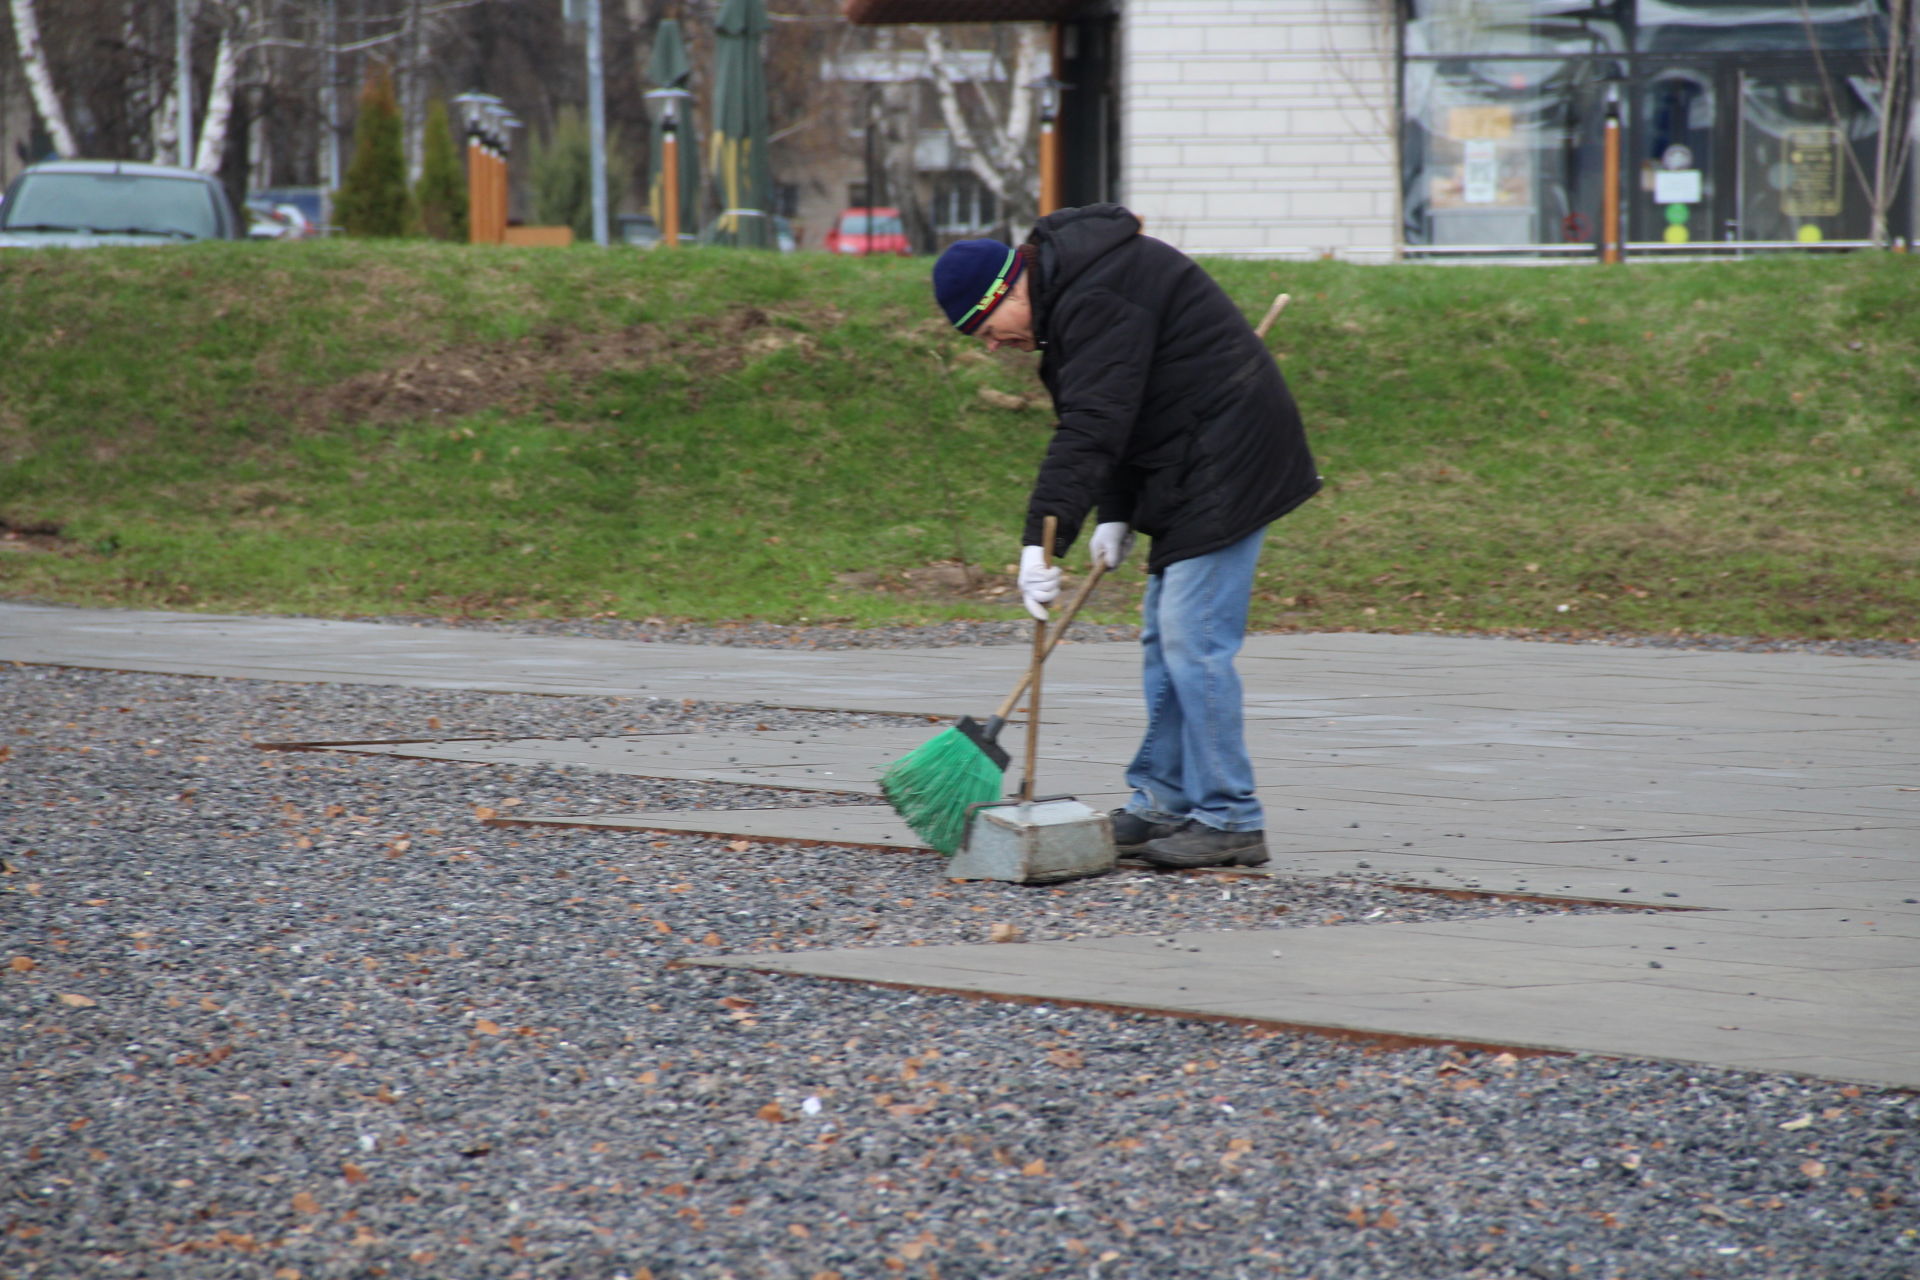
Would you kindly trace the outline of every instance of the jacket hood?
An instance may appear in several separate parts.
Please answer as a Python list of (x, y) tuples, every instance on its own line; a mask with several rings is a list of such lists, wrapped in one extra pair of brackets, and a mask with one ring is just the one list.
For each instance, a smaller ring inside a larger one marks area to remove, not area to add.
[(1034, 308), (1037, 330), (1044, 331), (1046, 317), (1056, 296), (1096, 261), (1141, 233), (1141, 220), (1119, 204), (1104, 203), (1060, 210), (1037, 221), (1028, 240), (1038, 251)]

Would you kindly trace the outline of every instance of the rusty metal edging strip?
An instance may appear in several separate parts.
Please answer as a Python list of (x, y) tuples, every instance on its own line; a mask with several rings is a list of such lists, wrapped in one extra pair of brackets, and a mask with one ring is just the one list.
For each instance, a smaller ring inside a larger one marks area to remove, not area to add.
[[(891, 844), (854, 839), (831, 839), (703, 830), (538, 818), (532, 817), (498, 817), (482, 820), (483, 825), (501, 827), (545, 827), (654, 835), (676, 835), (710, 839), (738, 839), (760, 844), (778, 844), (804, 848), (843, 847), (894, 853), (932, 853), (928, 847)], [(1410, 882), (1365, 880), (1350, 877), (1304, 875), (1300, 878), (1434, 895), (1458, 901), (1522, 902), (1556, 906), (1598, 907), (1622, 911), (1694, 912), (1712, 909), (1680, 904), (1659, 904), (1567, 896), (1424, 885)], [(1142, 863), (1123, 866), (1120, 870), (1165, 874), (1196, 875), (1230, 880), (1275, 878), (1274, 873), (1251, 871), (1238, 867), (1166, 869)], [(766, 788), (852, 795), (867, 793), (757, 784)]]
[(1097, 1000), (977, 990), (902, 981), (801, 972), (788, 969), (694, 959), (671, 961), (670, 968), (697, 967), (780, 977), (798, 977), (925, 994), (952, 996), (971, 1000), (1028, 1005), (1054, 1005), (1117, 1014), (1129, 1014), (1245, 1026), (1270, 1031), (1341, 1040), (1387, 1050), (1447, 1046), (1471, 1052), (1502, 1053), (1532, 1057), (1615, 1056), (1585, 1051), (1343, 1027), (1220, 1013), (1192, 1011), (1146, 1005), (1134, 1005)]

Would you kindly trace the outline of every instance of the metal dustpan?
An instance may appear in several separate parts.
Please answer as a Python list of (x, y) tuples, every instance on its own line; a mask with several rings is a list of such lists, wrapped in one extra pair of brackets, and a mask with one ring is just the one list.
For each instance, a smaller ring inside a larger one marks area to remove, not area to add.
[[(1028, 683), (1028, 729), (1025, 770), (1018, 798), (1004, 803), (972, 806), (961, 846), (947, 865), (952, 879), (987, 879), (1026, 884), (1042, 884), (1101, 874), (1114, 869), (1117, 860), (1110, 817), (1070, 797), (1034, 798), (1042, 666), (1050, 649), (1045, 622), (1038, 622)], [(1054, 518), (1048, 517), (1043, 542), (1050, 560), (1054, 534)]]
[(1052, 797), (974, 806), (961, 847), (949, 861), (947, 875), (954, 879), (984, 879), (1026, 884), (1044, 884), (1101, 874), (1113, 870), (1116, 864), (1111, 818), (1071, 797)]

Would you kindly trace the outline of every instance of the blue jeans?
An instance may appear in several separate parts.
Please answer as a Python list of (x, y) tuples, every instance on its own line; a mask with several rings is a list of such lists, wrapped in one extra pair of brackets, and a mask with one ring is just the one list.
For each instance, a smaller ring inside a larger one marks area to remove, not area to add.
[(1257, 561), (1265, 535), (1264, 528), (1225, 549), (1171, 564), (1149, 579), (1143, 606), (1144, 689), (1149, 721), (1145, 736), (1125, 778), (1134, 791), (1126, 808), (1150, 822), (1179, 823), (1191, 818), (1211, 828), (1229, 831), (1263, 830), (1265, 822), (1244, 740), (1241, 684), (1233, 663), (1243, 639)]

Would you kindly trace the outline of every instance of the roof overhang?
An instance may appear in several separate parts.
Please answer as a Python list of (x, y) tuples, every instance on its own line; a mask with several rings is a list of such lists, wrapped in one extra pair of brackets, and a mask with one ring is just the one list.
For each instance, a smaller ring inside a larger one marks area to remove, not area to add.
[(861, 25), (990, 23), (1001, 22), (1061, 22), (1104, 7), (1103, 0), (844, 0), (843, 13), (848, 22)]

